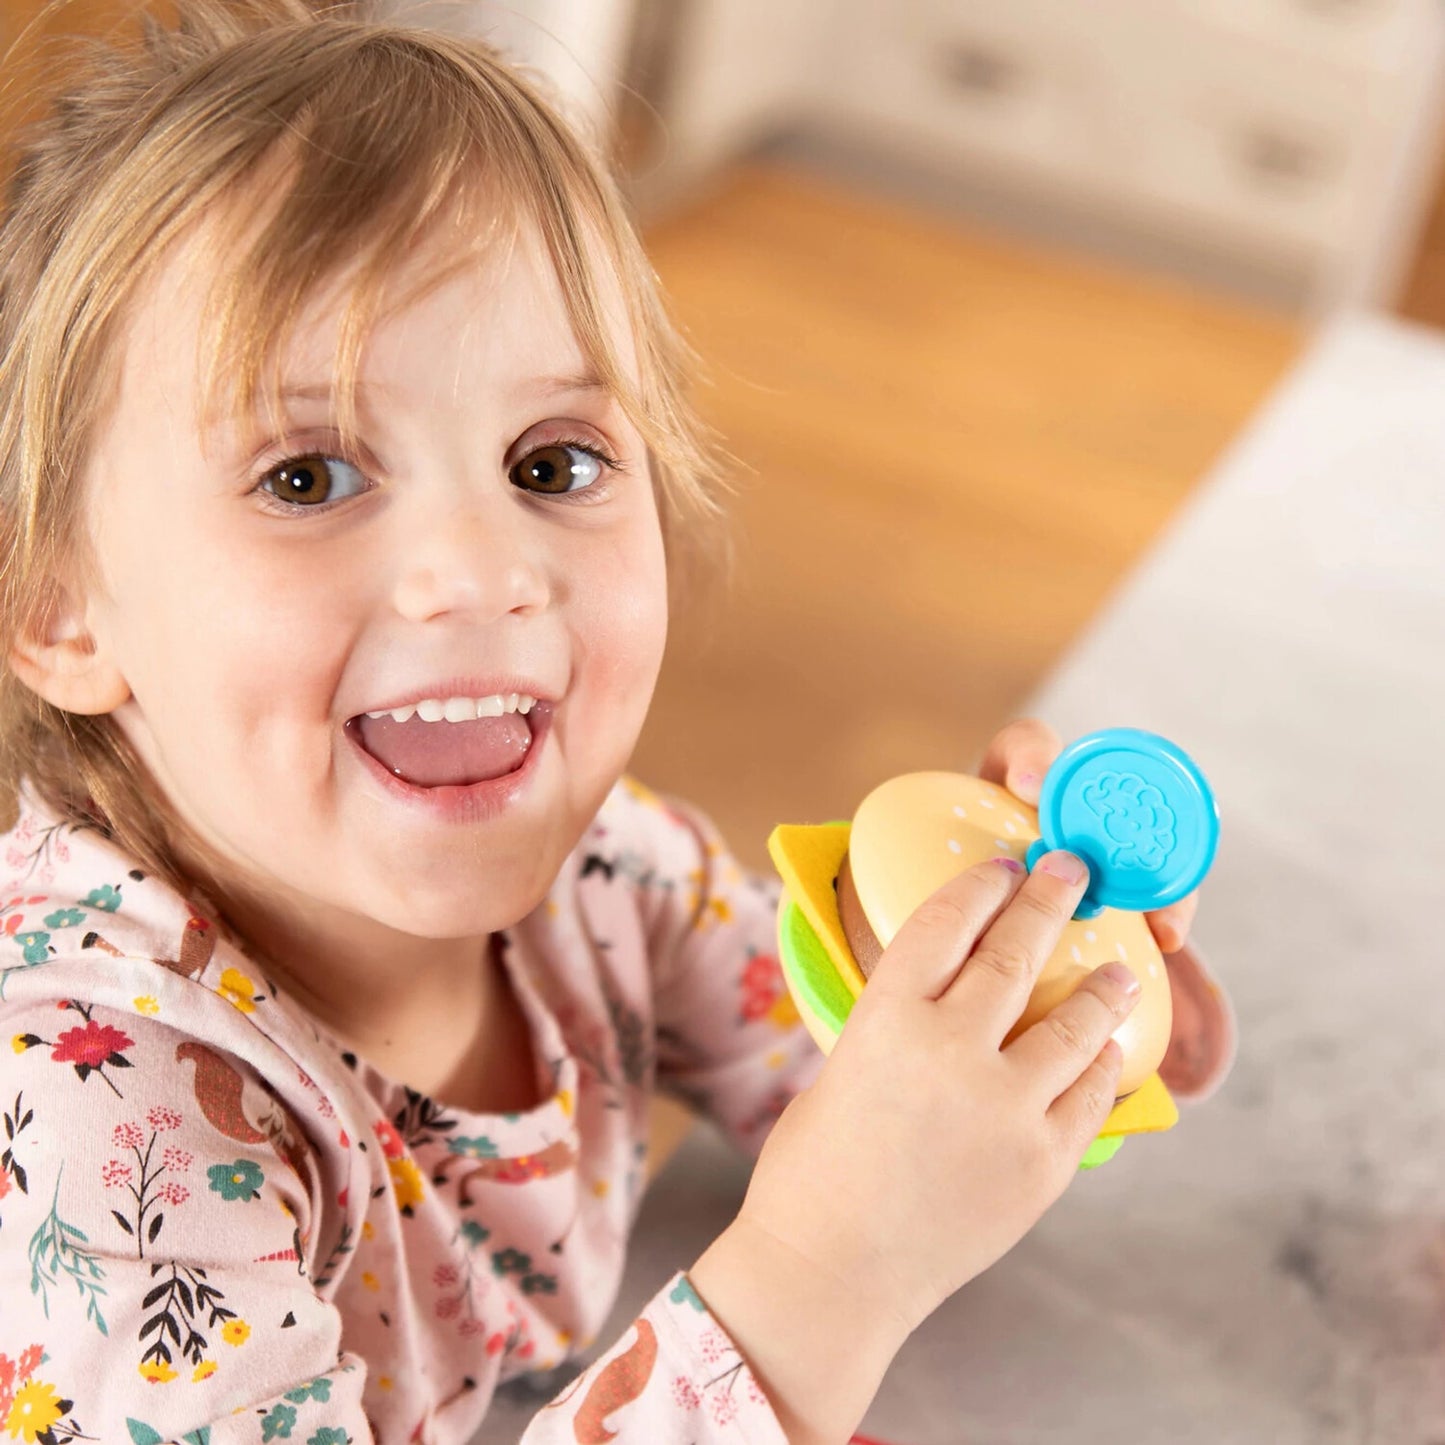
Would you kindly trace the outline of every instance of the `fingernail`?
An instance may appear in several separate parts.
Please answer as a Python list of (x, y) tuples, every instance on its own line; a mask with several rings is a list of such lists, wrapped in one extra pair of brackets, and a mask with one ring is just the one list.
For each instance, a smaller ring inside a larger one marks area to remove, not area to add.
[(1080, 858), (1068, 852), (1056, 851), (1045, 855), (1038, 865), (1038, 870), (1059, 879), (1069, 885), (1076, 885), (1086, 880), (1088, 876), (1087, 866)]
[(999, 856), (992, 861), (1014, 874), (1022, 874), (1027, 871), (1019, 861), (1011, 857)]
[(1123, 962), (1111, 961), (1101, 967), (1099, 971), (1102, 976), (1119, 985), (1125, 995), (1131, 997), (1139, 993), (1141, 985), (1136, 975)]

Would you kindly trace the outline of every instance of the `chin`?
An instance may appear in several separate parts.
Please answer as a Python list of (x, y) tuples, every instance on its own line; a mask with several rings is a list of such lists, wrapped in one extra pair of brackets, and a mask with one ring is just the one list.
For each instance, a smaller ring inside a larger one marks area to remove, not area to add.
[(479, 936), (514, 926), (543, 903), (564, 860), (560, 856), (551, 867), (541, 868), (534, 861), (524, 875), (497, 877), (498, 870), (483, 864), (453, 871), (435, 867), (412, 878), (389, 874), (384, 887), (369, 889), (357, 905), (357, 911), (396, 931), (421, 938), (440, 939)]

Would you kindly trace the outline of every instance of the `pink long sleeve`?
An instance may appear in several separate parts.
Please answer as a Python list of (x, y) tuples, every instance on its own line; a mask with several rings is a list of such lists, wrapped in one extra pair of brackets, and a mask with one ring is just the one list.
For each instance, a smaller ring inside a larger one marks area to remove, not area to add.
[[(159, 1441), (464, 1444), (474, 1436), (500, 1383), (587, 1351), (615, 1299), (644, 1178), (648, 1098), (659, 1084), (687, 1094), (754, 1152), (780, 1106), (811, 1079), (819, 1061), (788, 1007), (772, 956), (774, 893), (732, 865), (708, 826), (624, 782), (615, 790), (541, 909), (502, 936), (502, 958), (531, 1032), (543, 1102), (522, 1114), (471, 1113), (415, 1092), (339, 1046), (204, 913), (137, 869), (100, 834), (59, 824), (30, 801), (4, 843), (0, 917), (0, 1431), (25, 1440)], [(780, 1441), (776, 1419), (729, 1339), (679, 1274), (529, 1429), (525, 1440)]]

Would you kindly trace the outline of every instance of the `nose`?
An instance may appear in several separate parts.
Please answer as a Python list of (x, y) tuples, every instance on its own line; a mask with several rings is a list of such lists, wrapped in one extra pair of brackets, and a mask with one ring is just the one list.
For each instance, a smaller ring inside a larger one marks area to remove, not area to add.
[(550, 599), (550, 589), (540, 543), (518, 507), (506, 498), (436, 510), (410, 538), (403, 567), (398, 570), (394, 587), (394, 606), (407, 620), (422, 621), (462, 611), (486, 620), (512, 613), (524, 614), (544, 610)]

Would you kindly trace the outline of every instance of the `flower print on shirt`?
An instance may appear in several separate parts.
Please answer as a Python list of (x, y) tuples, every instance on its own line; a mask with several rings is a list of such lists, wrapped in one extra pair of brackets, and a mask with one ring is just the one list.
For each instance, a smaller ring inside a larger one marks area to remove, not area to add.
[[(543, 908), (516, 927), (517, 962), (535, 991), (522, 997), (553, 1096), (518, 1114), (451, 1109), (346, 1056), (226, 931), (214, 910), (148, 879), (134, 887), (108, 847), (87, 839), (57, 888), (14, 882), (0, 896), (22, 895), (15, 932), (50, 932), (47, 965), (26, 969), (20, 944), (0, 942), (12, 1022), (0, 1037), (10, 1073), (0, 1085), (0, 1108), (18, 1127), (0, 1146), (27, 1177), (0, 1165), (0, 1217), (25, 1270), (17, 1296), (0, 1302), (11, 1351), (38, 1338), (60, 1362), (34, 1370), (37, 1445), (49, 1411), (69, 1397), (92, 1437), (135, 1445), (204, 1445), (205, 1431), (161, 1420), (214, 1418), (278, 1349), (295, 1368), (285, 1385), (234, 1420), (247, 1440), (330, 1445), (364, 1437), (406, 1439), (438, 1401), (472, 1391), (478, 1416), (499, 1380), (591, 1347), (627, 1237), (629, 1181), (646, 1155), (642, 1106), (657, 1074), (708, 1096), (724, 1129), (751, 1147), (755, 1124), (802, 1070), (772, 1063), (803, 1058), (768, 1012), (779, 997), (758, 958), (775, 953), (774, 912), (762, 888), (741, 887), (719, 907), (688, 908), (696, 886), (729, 888), (724, 856), (704, 854), (705, 830), (618, 790)], [(646, 1309), (657, 1352), (641, 1394), (614, 1412), (589, 1386), (604, 1372), (612, 1386), (641, 1361), (640, 1330), (625, 1330), (613, 1356), (632, 1355), (617, 1374), (605, 1358), (541, 1433), (600, 1428), (657, 1441), (782, 1441), (765, 1402), (707, 1329), (708, 1313), (669, 1288)], [(34, 1142), (62, 1136), (70, 1155), (44, 1235), (42, 1293), (29, 1294), (26, 1248), (48, 1210), (59, 1158)], [(359, 1371), (348, 1376), (319, 1321), (336, 1312), (369, 1382), (363, 1409)], [(460, 1445), (476, 1425), (472, 1417), (436, 1430), (438, 1445)], [(104, 1385), (84, 1365), (102, 1347), (110, 1353)], [(77, 1063), (100, 1069), (122, 1094), (89, 1076), (69, 1082)], [(611, 878), (600, 865), (578, 886), (586, 856), (613, 861)], [(696, 1393), (686, 1404), (673, 1393), (679, 1377)], [(600, 1068), (578, 1067), (579, 1039)]]
[(161, 1205), (180, 1207), (190, 1198), (190, 1188), (172, 1176), (186, 1172), (193, 1158), (187, 1151), (173, 1147), (156, 1148), (162, 1134), (181, 1127), (182, 1115), (167, 1106), (156, 1105), (146, 1115), (149, 1136), (138, 1122), (126, 1120), (112, 1130), (112, 1143), (118, 1154), (129, 1154), (135, 1162), (114, 1156), (101, 1166), (103, 1186), (129, 1195), (133, 1203), (124, 1210), (112, 1207), (111, 1214), (121, 1229), (136, 1243), (137, 1258), (144, 1259), (146, 1244), (154, 1244), (164, 1226), (165, 1215)]
[(251, 1160), (239, 1159), (231, 1163), (208, 1166), (207, 1173), (210, 1190), (218, 1194), (225, 1200), (247, 1202), (259, 1199), (261, 1186), (265, 1183), (264, 1171)]
[(72, 1441), (91, 1440), (71, 1414), (73, 1404), (55, 1384), (36, 1377), (36, 1371), (49, 1359), (40, 1344), (31, 1344), (14, 1362), (0, 1352), (0, 1429), (12, 1440), (19, 1440), (28, 1445), (69, 1445)]
[(79, 1013), (84, 1022), (59, 1033), (56, 1039), (49, 1040), (30, 1032), (15, 1035), (11, 1047), (18, 1053), (37, 1046), (50, 1046), (52, 1062), (71, 1064), (83, 1083), (94, 1073), (120, 1098), (123, 1093), (105, 1070), (133, 1067), (123, 1051), (134, 1047), (134, 1040), (114, 1025), (96, 1023), (91, 1016), (93, 1008), (71, 998), (60, 1002), (59, 1008)]
[(782, 1030), (792, 1030), (800, 1021), (800, 1016), (786, 985), (778, 959), (770, 954), (752, 952), (740, 978), (741, 1004), (740, 1013), (743, 1023), (766, 1019)]
[(227, 1306), (223, 1292), (211, 1283), (204, 1268), (171, 1261), (152, 1263), (150, 1270), (155, 1283), (143, 1300), (143, 1309), (149, 1312), (139, 1328), (139, 1339), (147, 1343), (138, 1367), (142, 1377), (160, 1384), (177, 1377), (172, 1344), (197, 1372), (206, 1362), (211, 1343), (206, 1331), (217, 1332), (221, 1340), (234, 1347), (244, 1346), (250, 1334), (250, 1326)]

